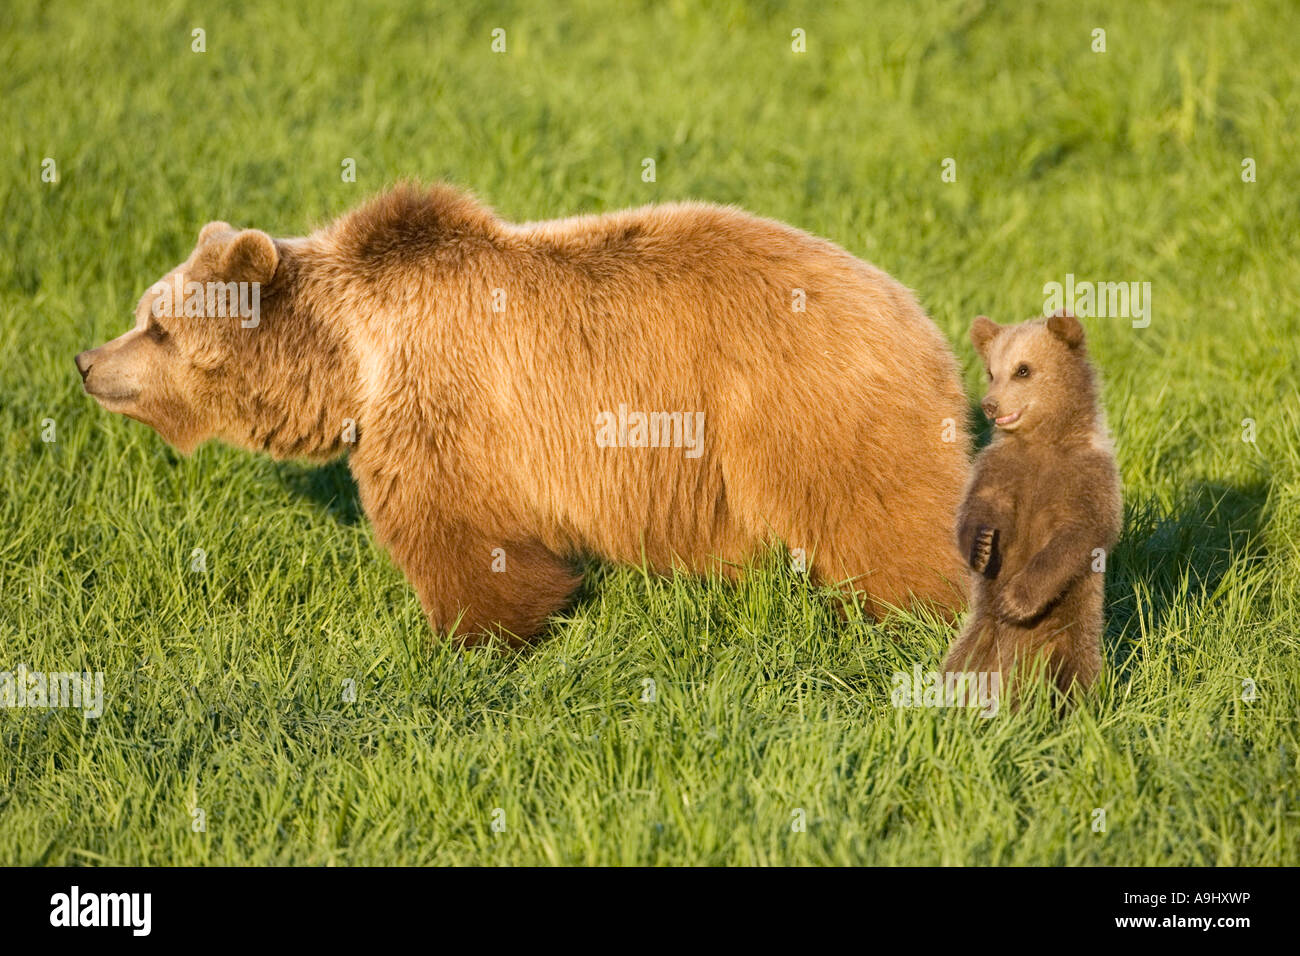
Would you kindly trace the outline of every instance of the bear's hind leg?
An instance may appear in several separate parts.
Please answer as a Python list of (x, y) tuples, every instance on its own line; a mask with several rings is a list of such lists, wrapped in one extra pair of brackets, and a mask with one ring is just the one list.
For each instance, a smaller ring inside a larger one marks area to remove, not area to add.
[(1004, 673), (1011, 663), (1011, 656), (1007, 651), (1005, 639), (999, 640), (998, 628), (995, 624), (981, 619), (982, 615), (973, 611), (970, 619), (960, 636), (952, 643), (941, 667), (942, 672)]
[(1048, 673), (1062, 693), (1068, 694), (1076, 684), (1078, 690), (1087, 690), (1099, 674), (1102, 663), (1099, 642), (1081, 639), (1080, 635), (1068, 634), (1048, 644), (1044, 649)]

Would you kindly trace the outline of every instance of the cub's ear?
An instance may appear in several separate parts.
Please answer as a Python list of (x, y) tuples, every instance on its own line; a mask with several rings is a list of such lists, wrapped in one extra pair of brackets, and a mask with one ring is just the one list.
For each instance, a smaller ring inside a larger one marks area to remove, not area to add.
[(984, 316), (978, 316), (973, 322), (970, 333), (970, 337), (977, 354), (984, 356), (989, 342), (1003, 331), (1004, 327)]
[(199, 233), (197, 245), (201, 246), (213, 239), (216, 235), (234, 231), (231, 225), (223, 221), (212, 221), (203, 227)]
[(279, 255), (273, 240), (265, 233), (259, 230), (249, 229), (238, 233), (221, 253), (219, 272), (227, 281), (255, 282), (265, 286), (271, 282), (279, 263)]
[(1050, 332), (1072, 349), (1077, 347), (1084, 342), (1084, 330), (1078, 319), (1069, 313), (1063, 311), (1059, 311), (1047, 319), (1047, 326)]

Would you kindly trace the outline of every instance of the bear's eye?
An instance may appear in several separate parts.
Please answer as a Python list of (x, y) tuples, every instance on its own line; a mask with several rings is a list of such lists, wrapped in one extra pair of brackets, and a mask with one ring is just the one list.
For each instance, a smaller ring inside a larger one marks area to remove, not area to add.
[(168, 338), (168, 332), (159, 324), (155, 321), (150, 321), (146, 328), (146, 334), (153, 342), (160, 343), (164, 341)]
[(1030, 370), (1027, 364), (1021, 363), (1016, 370), (1016, 376), (1020, 378), (1025, 378), (1029, 376)]

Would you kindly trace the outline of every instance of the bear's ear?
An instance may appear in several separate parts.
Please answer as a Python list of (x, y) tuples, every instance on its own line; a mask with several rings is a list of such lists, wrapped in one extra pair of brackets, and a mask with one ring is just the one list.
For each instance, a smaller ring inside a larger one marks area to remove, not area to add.
[(984, 356), (989, 342), (1003, 331), (1004, 327), (984, 316), (978, 316), (974, 321), (971, 328), (970, 337), (977, 353), (982, 357)]
[(223, 221), (212, 221), (205, 225), (199, 233), (197, 245), (202, 246), (219, 234), (235, 231), (231, 225)]
[(1072, 349), (1082, 344), (1084, 340), (1084, 330), (1078, 319), (1069, 313), (1063, 311), (1059, 311), (1047, 319), (1047, 326), (1050, 332)]
[(278, 252), (272, 239), (265, 233), (259, 230), (248, 229), (238, 233), (221, 253), (219, 272), (227, 281), (240, 281), (265, 285), (271, 282), (279, 262)]

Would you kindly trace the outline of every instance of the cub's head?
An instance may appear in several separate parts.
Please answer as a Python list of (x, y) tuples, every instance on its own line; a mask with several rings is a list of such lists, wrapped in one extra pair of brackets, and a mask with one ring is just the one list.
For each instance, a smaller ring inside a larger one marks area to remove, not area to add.
[(972, 323), (971, 340), (986, 368), (989, 386), (981, 407), (1001, 432), (1029, 433), (1041, 430), (1055, 433), (1093, 426), (1096, 415), (1096, 384), (1086, 352), (1083, 327), (1073, 315), (1059, 313), (1048, 318), (1032, 320), (1016, 325), (1002, 326), (981, 315)]
[(260, 230), (236, 230), (223, 221), (205, 225), (189, 258), (153, 284), (136, 305), (133, 329), (74, 358), (86, 392), (105, 408), (150, 425), (169, 443), (185, 454), (210, 437), (281, 456), (326, 457), (339, 449), (331, 438), (339, 422), (325, 410), (346, 389), (339, 345), (305, 314), (294, 292), (294, 243), (277, 242)]

